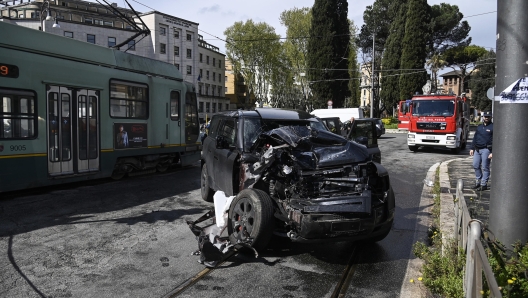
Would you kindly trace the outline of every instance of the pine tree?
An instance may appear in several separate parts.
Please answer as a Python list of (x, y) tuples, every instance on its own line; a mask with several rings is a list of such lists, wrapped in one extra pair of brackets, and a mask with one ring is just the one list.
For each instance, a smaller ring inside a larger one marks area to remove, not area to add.
[(427, 46), (430, 36), (430, 7), (425, 0), (409, 0), (407, 7), (405, 33), (402, 44), (403, 44), (400, 66), (402, 70), (400, 78), (400, 98), (405, 99), (417, 92), (421, 93), (423, 85), (427, 82), (427, 74), (424, 67), (427, 54)]
[(350, 93), (348, 86), (348, 81), (350, 78), (348, 71), (349, 43), (350, 37), (349, 24), (347, 16), (348, 12), (348, 4), (346, 0), (315, 0), (312, 10), (312, 24), (309, 37), (307, 61), (308, 67), (308, 78), (312, 81), (311, 88), (314, 100), (313, 108), (325, 108), (328, 100), (332, 100), (334, 108), (344, 107), (345, 99)]
[(397, 11), (396, 17), (391, 26), (390, 29), (382, 59), (382, 68), (381, 87), (380, 96), (386, 109), (390, 111), (394, 108), (401, 99), (406, 99), (400, 97), (400, 90), (399, 85), (400, 75), (400, 67), (402, 51), (402, 43), (405, 33), (406, 13), (407, 11), (406, 0), (400, 0), (393, 2), (391, 9)]

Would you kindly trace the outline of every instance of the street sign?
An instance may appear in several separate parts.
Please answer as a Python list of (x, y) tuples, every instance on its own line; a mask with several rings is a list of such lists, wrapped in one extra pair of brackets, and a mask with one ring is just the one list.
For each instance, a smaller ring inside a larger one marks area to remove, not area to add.
[(494, 100), (494, 87), (490, 87), (487, 91), (487, 98), (491, 100)]

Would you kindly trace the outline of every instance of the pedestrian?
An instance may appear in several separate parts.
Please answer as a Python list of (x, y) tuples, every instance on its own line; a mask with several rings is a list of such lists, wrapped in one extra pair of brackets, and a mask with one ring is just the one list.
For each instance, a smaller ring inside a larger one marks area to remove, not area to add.
[(493, 128), (493, 124), (491, 120), (493, 114), (489, 111), (482, 113), (483, 123), (478, 126), (474, 135), (473, 140), (471, 145), (470, 156), (473, 156), (473, 165), (476, 177), (476, 183), (473, 189), (483, 191), (488, 189), (487, 183), (490, 176), (490, 166), (492, 155)]

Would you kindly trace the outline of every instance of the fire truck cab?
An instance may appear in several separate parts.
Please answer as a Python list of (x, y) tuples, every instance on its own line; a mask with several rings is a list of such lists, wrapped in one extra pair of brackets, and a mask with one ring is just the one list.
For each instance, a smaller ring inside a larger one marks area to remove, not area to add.
[(420, 146), (425, 147), (447, 148), (458, 154), (461, 149), (465, 149), (469, 133), (469, 107), (465, 96), (447, 95), (414, 95), (409, 106), (409, 130), (407, 138), (408, 147), (411, 151), (416, 152)]

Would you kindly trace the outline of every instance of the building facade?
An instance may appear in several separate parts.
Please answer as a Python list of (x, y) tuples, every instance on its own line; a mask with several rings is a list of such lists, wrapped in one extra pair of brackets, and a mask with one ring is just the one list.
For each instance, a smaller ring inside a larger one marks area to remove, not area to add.
[[(12, 0), (8, 1), (0, 1), (0, 21), (8, 22), (22, 26), (44, 31), (49, 33), (83, 41), (106, 47), (114, 47), (123, 43), (119, 50), (173, 64), (179, 69), (185, 80), (194, 84), (197, 89), (198, 106), (200, 111), (199, 116), (202, 122), (216, 113), (229, 108), (229, 99), (225, 97), (225, 54), (221, 53), (217, 47), (206, 42), (199, 33), (198, 23), (155, 11), (143, 13), (138, 13), (139, 19), (132, 9), (118, 7), (117, 3), (112, 3), (110, 7), (90, 2), (78, 0), (39, 0), (33, 1)], [(136, 37), (132, 38), (138, 32), (132, 25), (119, 16), (120, 13), (144, 30), (149, 29), (151, 34), (142, 34)]]

